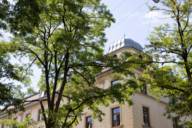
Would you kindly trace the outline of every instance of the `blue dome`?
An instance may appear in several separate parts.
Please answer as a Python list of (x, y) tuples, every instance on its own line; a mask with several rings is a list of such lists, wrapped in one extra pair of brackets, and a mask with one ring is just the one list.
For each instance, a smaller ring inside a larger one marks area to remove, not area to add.
[(131, 48), (135, 49), (139, 51), (143, 51), (143, 49), (141, 45), (135, 41), (131, 39), (124, 39), (126, 38), (123, 39), (118, 41), (110, 46), (109, 45), (108, 53), (115, 51), (121, 48)]
[(124, 39), (124, 46), (123, 47), (129, 48), (133, 48), (137, 50), (142, 51), (143, 49), (141, 45), (135, 41), (131, 39)]

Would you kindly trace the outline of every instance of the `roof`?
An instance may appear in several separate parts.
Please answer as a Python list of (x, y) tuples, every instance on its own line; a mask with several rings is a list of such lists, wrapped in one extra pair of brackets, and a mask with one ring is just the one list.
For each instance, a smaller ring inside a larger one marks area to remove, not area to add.
[(131, 48), (135, 49), (139, 51), (143, 51), (143, 47), (137, 42), (131, 39), (127, 38), (123, 38), (123, 39), (118, 41), (110, 46), (109, 47), (109, 48), (107, 52), (108, 53), (110, 53), (117, 50), (121, 48)]

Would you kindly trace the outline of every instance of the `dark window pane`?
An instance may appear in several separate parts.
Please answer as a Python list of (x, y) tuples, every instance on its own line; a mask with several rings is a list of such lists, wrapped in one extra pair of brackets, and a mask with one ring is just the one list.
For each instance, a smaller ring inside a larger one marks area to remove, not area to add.
[(12, 128), (16, 128), (18, 127), (14, 124), (13, 126), (12, 124)]
[(114, 108), (112, 110), (112, 126), (114, 127), (115, 126), (119, 126), (120, 124), (120, 108), (118, 107)]
[(173, 120), (173, 128), (179, 128), (178, 123), (179, 118), (177, 117), (175, 117), (171, 120)]
[(149, 126), (150, 126), (150, 119), (149, 108), (147, 107), (143, 107), (143, 117), (144, 125)]
[(118, 80), (112, 80), (111, 82), (111, 86), (113, 86), (119, 84), (121, 82)]
[(147, 89), (147, 85), (143, 85), (142, 89), (141, 90), (142, 93), (147, 95), (148, 94)]
[(92, 128), (92, 117), (91, 116), (87, 116), (86, 119), (86, 128)]

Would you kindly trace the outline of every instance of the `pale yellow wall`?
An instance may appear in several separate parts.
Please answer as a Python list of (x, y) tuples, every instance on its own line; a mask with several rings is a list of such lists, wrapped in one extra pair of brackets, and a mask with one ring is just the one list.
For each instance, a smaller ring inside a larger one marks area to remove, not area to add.
[[(38, 102), (34, 102), (36, 103), (33, 103), (29, 105), (26, 106), (24, 110), (25, 111), (19, 112), (18, 113), (13, 115), (13, 117), (17, 117), (18, 122), (19, 121), (22, 121), (26, 116), (29, 112), (31, 116), (31, 117), (34, 122), (37, 121), (38, 117), (38, 112), (41, 108), (39, 103)], [(46, 110), (47, 106), (45, 102), (43, 103)]]
[[(122, 128), (143, 128), (143, 114), (142, 107), (144, 106), (149, 107), (150, 114), (150, 118), (151, 128), (173, 128), (172, 125), (172, 121), (166, 118), (164, 115), (166, 111), (166, 104), (158, 101), (149, 96), (148, 96), (141, 94), (134, 94), (133, 98), (132, 96), (133, 101), (133, 105), (131, 106), (127, 105), (111, 104), (110, 106), (106, 107), (101, 107), (101, 109), (105, 114), (102, 121), (100, 122), (96, 119), (94, 119), (93, 124), (93, 128), (112, 128), (111, 124), (111, 109), (118, 106), (121, 108), (121, 124)], [(85, 120), (86, 116), (88, 116), (92, 115), (90, 111), (86, 110), (85, 113), (85, 114), (82, 118), (82, 120), (76, 128), (85, 128)]]
[[(25, 110), (23, 111), (21, 111), (15, 114), (11, 115), (12, 120), (13, 119), (15, 118), (18, 120), (16, 121), (22, 122), (25, 117), (26, 117), (27, 113), (30, 113), (32, 120), (32, 126), (29, 128), (44, 128), (44, 123), (43, 121), (39, 122), (37, 122), (38, 116), (38, 112), (40, 108), (41, 108), (39, 103), (37, 102), (35, 103), (33, 103), (25, 106)], [(4, 126), (4, 128), (11, 128), (11, 126)], [(43, 103), (45, 107), (46, 110), (47, 106), (45, 102)], [(1, 119), (7, 119), (7, 116), (0, 118)], [(2, 125), (0, 125), (0, 128), (2, 128)]]
[(166, 104), (156, 100), (149, 96), (147, 96), (143, 94), (135, 94), (133, 97), (133, 112), (134, 124), (134, 128), (144, 128), (142, 127), (143, 123), (143, 114), (142, 107), (144, 106), (149, 107), (150, 118), (151, 128), (173, 128), (172, 123), (172, 121), (166, 118), (164, 115), (166, 111)]
[[(107, 107), (100, 107), (101, 109), (105, 114), (105, 116), (103, 116), (102, 121), (98, 121), (98, 119), (94, 119), (93, 124), (93, 128), (110, 128), (112, 127), (111, 116), (111, 109), (115, 107), (120, 107), (121, 111), (120, 116), (121, 114), (121, 126), (125, 126), (122, 128), (133, 128), (133, 114), (132, 107), (128, 105), (120, 105), (116, 103), (114, 103)], [(82, 118), (82, 121), (79, 123), (80, 124), (75, 127), (77, 128), (85, 128), (85, 118), (88, 116), (92, 115), (90, 111), (86, 110), (85, 114)], [(126, 126), (128, 127), (125, 127)]]

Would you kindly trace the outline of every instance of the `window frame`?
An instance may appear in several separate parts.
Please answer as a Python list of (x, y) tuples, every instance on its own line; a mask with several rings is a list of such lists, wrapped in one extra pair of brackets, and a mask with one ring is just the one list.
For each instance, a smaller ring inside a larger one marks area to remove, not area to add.
[(173, 124), (173, 128), (178, 128), (179, 127), (178, 123), (179, 121), (179, 117), (173, 117), (172, 120)]
[[(120, 106), (116, 106), (116, 107), (111, 108), (111, 123), (112, 127), (117, 127), (121, 125), (121, 110)], [(115, 123), (113, 117), (115, 116), (113, 115), (118, 115), (119, 116), (119, 120), (115, 120), (119, 122), (116, 123), (116, 121)], [(115, 108), (116, 109), (119, 109), (119, 112), (118, 113), (114, 113)]]
[(147, 85), (143, 85), (143, 87), (141, 89), (141, 93), (147, 95), (148, 95), (148, 89)]
[[(142, 107), (143, 116), (143, 120), (144, 126), (146, 126), (150, 127), (151, 126), (150, 115), (150, 111), (149, 107), (145, 106)], [(146, 110), (147, 110), (147, 111), (146, 112)]]
[[(85, 117), (85, 128), (93, 128), (93, 120), (91, 115), (89, 115)], [(90, 124), (90, 122), (88, 121), (89, 117), (91, 119), (91, 126), (89, 126)]]

